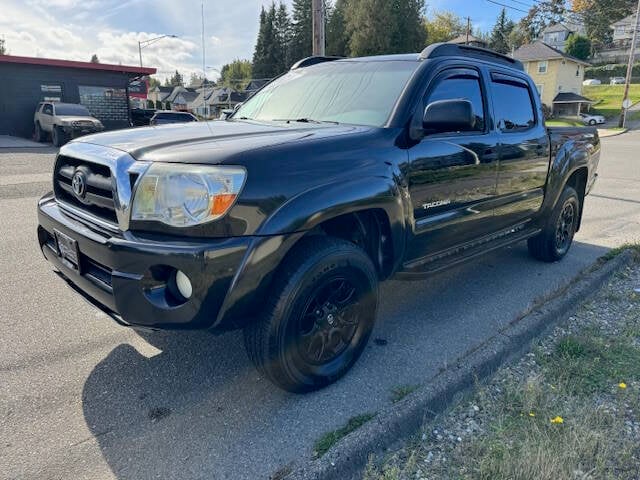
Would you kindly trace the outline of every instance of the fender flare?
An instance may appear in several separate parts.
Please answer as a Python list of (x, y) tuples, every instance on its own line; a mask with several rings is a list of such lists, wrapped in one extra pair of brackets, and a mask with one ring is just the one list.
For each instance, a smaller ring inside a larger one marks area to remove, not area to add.
[(404, 250), (406, 237), (405, 220), (409, 213), (398, 185), (392, 178), (369, 176), (345, 182), (336, 182), (315, 187), (291, 198), (269, 217), (260, 228), (258, 235), (276, 235), (288, 233), (309, 231), (326, 221), (342, 215), (365, 210), (380, 210), (384, 212), (389, 222), (395, 259), (400, 258)]
[(560, 196), (565, 185), (572, 174), (581, 168), (585, 168), (589, 169), (591, 152), (582, 143), (572, 140), (564, 143), (557, 152), (550, 166), (547, 178), (546, 193), (543, 207), (545, 214), (549, 211), (553, 209)]

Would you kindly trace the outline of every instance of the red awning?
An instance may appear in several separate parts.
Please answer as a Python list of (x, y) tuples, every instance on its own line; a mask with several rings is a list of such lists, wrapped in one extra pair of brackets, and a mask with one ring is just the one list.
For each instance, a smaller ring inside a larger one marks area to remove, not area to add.
[(0, 63), (8, 63), (21, 64), (36, 65), (65, 68), (108, 71), (125, 73), (137, 75), (151, 75), (156, 73), (156, 68), (132, 66), (97, 63), (76, 61), (44, 58), (15, 56), (11, 55), (0, 55)]

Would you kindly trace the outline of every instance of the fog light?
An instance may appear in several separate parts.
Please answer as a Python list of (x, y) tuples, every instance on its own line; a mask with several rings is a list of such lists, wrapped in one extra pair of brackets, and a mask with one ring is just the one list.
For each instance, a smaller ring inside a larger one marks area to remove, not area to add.
[(175, 278), (177, 288), (179, 292), (185, 299), (189, 299), (192, 294), (192, 285), (189, 279), (186, 274), (179, 270), (177, 270)]

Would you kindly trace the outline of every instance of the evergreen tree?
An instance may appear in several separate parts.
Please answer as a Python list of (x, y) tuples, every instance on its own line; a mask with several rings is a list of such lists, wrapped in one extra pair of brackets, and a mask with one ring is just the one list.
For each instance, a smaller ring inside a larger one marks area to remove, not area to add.
[(100, 63), (98, 58), (97, 54), (94, 53), (91, 58), (90, 62), (93, 63)]
[(328, 16), (326, 34), (326, 51), (327, 55), (341, 56), (345, 57), (349, 55), (349, 38), (346, 31), (346, 11), (348, 8), (348, 0), (337, 0), (334, 7)]
[(591, 54), (591, 41), (586, 37), (578, 34), (574, 34), (569, 37), (566, 43), (565, 48), (565, 52), (569, 55), (582, 60), (586, 60)]
[(506, 8), (503, 8), (500, 13), (492, 31), (489, 43), (490, 48), (499, 53), (505, 54), (510, 52), (510, 35), (516, 25), (512, 21), (508, 19), (506, 12)]
[(291, 27), (291, 23), (287, 9), (285, 4), (280, 3), (275, 14), (274, 24), (276, 43), (277, 74), (283, 73), (285, 71), (290, 67), (293, 62), (290, 55)]
[(290, 54), (290, 62), (294, 63), (299, 60), (308, 57), (312, 55), (312, 0), (293, 0), (292, 25), (291, 31)]
[(168, 77), (165, 81), (165, 85), (174, 87), (177, 86), (183, 86), (184, 82), (184, 80), (182, 74), (181, 75), (177, 69), (174, 74), (169, 78)]
[(4, 38), (0, 38), (0, 55), (7, 55), (8, 53), (7, 49), (6, 48), (6, 43)]
[(276, 76), (282, 71), (281, 66), (283, 63), (279, 56), (278, 47), (278, 41), (275, 28), (276, 16), (276, 6), (273, 2), (268, 11), (262, 9), (260, 17), (260, 28), (253, 59), (253, 74), (258, 78), (271, 78)]
[(420, 51), (425, 45), (425, 29), (422, 17), (424, 0), (349, 0), (346, 18), (350, 53), (355, 56), (384, 54)]

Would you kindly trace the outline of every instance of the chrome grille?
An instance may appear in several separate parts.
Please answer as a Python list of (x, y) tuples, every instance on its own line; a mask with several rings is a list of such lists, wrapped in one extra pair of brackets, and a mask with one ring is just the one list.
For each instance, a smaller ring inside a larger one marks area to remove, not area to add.
[[(54, 171), (54, 191), (57, 199), (63, 202), (86, 212), (103, 220), (116, 224), (118, 222), (113, 192), (113, 186), (110, 167), (63, 155), (58, 155)], [(86, 184), (83, 195), (77, 195), (73, 188), (73, 178), (78, 172), (82, 173)]]

